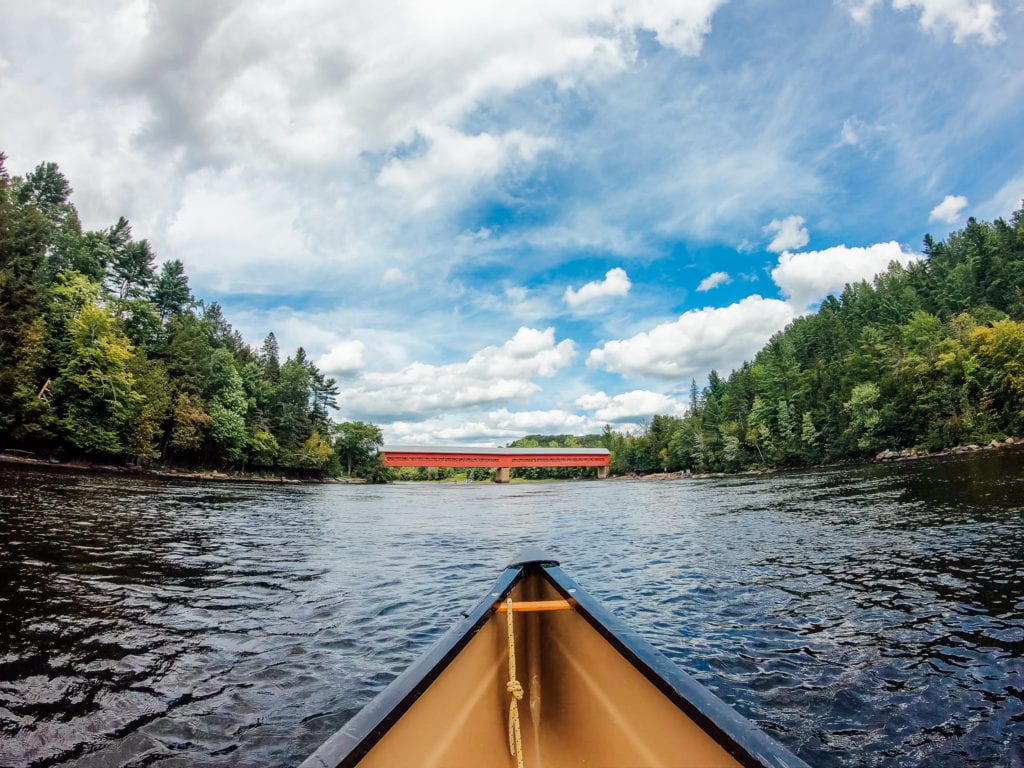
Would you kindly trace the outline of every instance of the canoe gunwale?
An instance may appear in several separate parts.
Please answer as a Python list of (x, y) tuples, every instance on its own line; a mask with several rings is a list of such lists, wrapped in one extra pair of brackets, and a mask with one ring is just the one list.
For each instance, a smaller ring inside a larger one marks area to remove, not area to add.
[(501, 574), (483, 598), (421, 657), (412, 664), (301, 764), (299, 768), (348, 768), (357, 764), (417, 700), (472, 639), (490, 618), (496, 601), (504, 597), (524, 576), (525, 567), (509, 566)]
[(659, 690), (742, 764), (751, 768), (810, 768), (807, 764), (744, 717), (655, 648), (634, 630), (613, 615), (560, 568), (556, 566), (540, 566), (550, 581), (559, 592), (576, 603), (575, 610), (609, 643)]
[(556, 560), (545, 557), (517, 559), (505, 569), (480, 601), (452, 628), (301, 764), (299, 768), (352, 768), (363, 758), (442, 673), (490, 619), (500, 601), (526, 576), (542, 574), (565, 599), (574, 602), (574, 610), (639, 672), (739, 762), (749, 768), (808, 768), (807, 764), (732, 708), (676, 665), (636, 632), (614, 616), (561, 569)]

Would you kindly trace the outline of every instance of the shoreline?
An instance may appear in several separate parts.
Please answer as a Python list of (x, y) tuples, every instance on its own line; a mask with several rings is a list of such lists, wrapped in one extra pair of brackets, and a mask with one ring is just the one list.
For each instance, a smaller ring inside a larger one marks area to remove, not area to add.
[(264, 475), (245, 473), (235, 474), (214, 470), (194, 470), (158, 469), (97, 463), (78, 459), (63, 461), (38, 458), (30, 452), (14, 449), (0, 450), (0, 465), (19, 466), (47, 471), (93, 474), (120, 475), (145, 479), (178, 480), (212, 482), (234, 482), (285, 485), (320, 484), (358, 484), (366, 481), (360, 479), (353, 479), (292, 477), (280, 474)]
[[(16, 449), (0, 450), (0, 466), (20, 466), (47, 471), (131, 476), (144, 479), (179, 480), (198, 482), (228, 482), (285, 485), (331, 484), (366, 484), (365, 479), (293, 477), (281, 474), (229, 473), (216, 470), (199, 470), (157, 469), (96, 463), (80, 459), (63, 461), (38, 458), (32, 452)], [(913, 448), (897, 450), (886, 449), (867, 459), (835, 462), (797, 467), (762, 467), (730, 472), (694, 472), (682, 471), (618, 475), (606, 478), (611, 481), (640, 481), (657, 482), (681, 480), (696, 480), (757, 475), (789, 471), (797, 471), (911, 461), (1024, 447), (1024, 437), (1009, 437), (1001, 441), (993, 440), (985, 444), (966, 444), (935, 452)], [(517, 483), (544, 482), (557, 482), (553, 480), (534, 481), (519, 479)], [(442, 483), (446, 481), (423, 481)]]
[(909, 448), (899, 450), (887, 449), (878, 453), (872, 458), (802, 466), (747, 469), (734, 472), (690, 472), (682, 471), (641, 474), (634, 473), (612, 477), (611, 480), (667, 481), (676, 480), (695, 480), (756, 475), (790, 471), (803, 471), (819, 469), (912, 461), (923, 459), (1020, 448), (1024, 448), (1024, 437), (1009, 437), (1002, 441), (993, 440), (985, 444), (970, 444), (957, 446), (932, 453), (924, 449)]

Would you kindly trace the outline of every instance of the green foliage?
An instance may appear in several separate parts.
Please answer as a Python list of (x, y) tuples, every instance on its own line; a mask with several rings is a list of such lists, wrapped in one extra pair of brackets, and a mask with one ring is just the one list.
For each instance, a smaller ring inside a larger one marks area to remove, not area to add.
[[(519, 439), (509, 444), (508, 447), (517, 448), (595, 448), (608, 447), (602, 444), (602, 435), (588, 435), (580, 437), (566, 434), (556, 435), (532, 434)], [(594, 470), (581, 467), (523, 467), (510, 470), (510, 477), (518, 479), (536, 480), (575, 479), (592, 476)]]
[(172, 407), (170, 381), (162, 361), (147, 358), (137, 350), (129, 361), (128, 368), (132, 378), (135, 395), (133, 406), (128, 410), (123, 437), (127, 455), (139, 464), (146, 464), (160, 457), (160, 442), (164, 425), (171, 413)]
[[(0, 153), (0, 365), (0, 446), (13, 445), (122, 459), (142, 464), (165, 460), (185, 464), (292, 469), (319, 474), (339, 471), (332, 438), (338, 386), (308, 359), (303, 349), (281, 364), (275, 335), (269, 334), (260, 350), (251, 349), (231, 326), (218, 304), (197, 302), (191, 294), (183, 262), (171, 258), (155, 270), (156, 256), (147, 240), (135, 240), (130, 223), (122, 217), (108, 229), (84, 233), (71, 198), (71, 185), (54, 163), (43, 163), (23, 178), (10, 178)], [(387, 476), (373, 459), (382, 437), (374, 425), (359, 425), (358, 436), (342, 429), (340, 441), (351, 474), (372, 472), (379, 479)]]
[(211, 418), (204, 408), (202, 403), (198, 396), (188, 393), (180, 393), (176, 399), (172, 413), (172, 424), (169, 441), (170, 448), (175, 452), (182, 455), (197, 454), (201, 449), (211, 422)]
[(320, 470), (325, 469), (334, 457), (334, 451), (329, 441), (314, 430), (303, 443), (298, 460), (298, 466), (309, 469)]
[(384, 443), (380, 429), (374, 425), (356, 421), (342, 423), (335, 429), (334, 453), (348, 476), (364, 475), (376, 467), (378, 449)]
[(170, 317), (182, 314), (190, 305), (193, 300), (181, 260), (173, 260), (164, 263), (161, 272), (154, 285), (152, 293), (152, 304), (159, 318), (160, 322), (164, 322)]
[[(4, 155), (0, 152), (0, 444), (24, 437), (35, 430), (26, 424), (39, 422), (34, 401), (37, 392), (44, 382), (40, 380), (39, 352), (42, 317), (45, 305), (44, 266), (49, 227), (45, 215), (35, 207), (24, 204), (11, 188), (11, 182), (4, 169)], [(26, 366), (26, 355), (32, 361)]]
[(63, 410), (62, 426), (66, 440), (84, 453), (112, 456), (124, 455), (125, 447), (121, 434), (131, 413), (140, 403), (133, 387), (133, 378), (128, 366), (133, 354), (132, 346), (107, 310), (91, 302), (82, 308), (71, 324), (71, 348), (66, 366), (55, 381), (53, 388)]
[(926, 260), (906, 268), (894, 265), (871, 281), (848, 285), (839, 297), (827, 297), (817, 312), (798, 319), (776, 336), (749, 362), (725, 379), (713, 370), (703, 391), (691, 384), (688, 415), (676, 422), (663, 454), (665, 417), (655, 417), (640, 435), (620, 435), (607, 428), (600, 441), (613, 451), (612, 472), (651, 471), (661, 462), (671, 470), (726, 471), (744, 467), (796, 466), (870, 455), (884, 448), (943, 448), (1024, 433), (1024, 212), (1022, 208), (1006, 220), (985, 224), (973, 220), (942, 244), (925, 237)]
[[(282, 362), (276, 337), (270, 333), (258, 349), (250, 348), (216, 305), (193, 298), (182, 262), (171, 259), (156, 270), (157, 257), (146, 240), (134, 240), (130, 223), (122, 218), (106, 230), (83, 232), (68, 181), (55, 163), (43, 163), (22, 178), (10, 177), (0, 155), (0, 447), (16, 445), (146, 463), (158, 461), (236, 467), (251, 465), (321, 474), (341, 471), (382, 481), (392, 476), (377, 459), (381, 430), (360, 422), (332, 423), (339, 387), (299, 350)], [(925, 237), (924, 260), (905, 268), (895, 264), (872, 280), (849, 285), (771, 339), (753, 359), (725, 377), (712, 370), (703, 389), (691, 382), (686, 416), (655, 415), (637, 434), (619, 434), (608, 424), (599, 436), (529, 435), (512, 445), (543, 447), (607, 447), (614, 474), (669, 470), (730, 471), (750, 467), (798, 466), (867, 455), (882, 448), (940, 448), (1024, 433), (1024, 211), (988, 224), (971, 219), (942, 243)], [(517, 469), (517, 477), (575, 477), (585, 469)], [(415, 470), (413, 477), (445, 477), (443, 470)]]

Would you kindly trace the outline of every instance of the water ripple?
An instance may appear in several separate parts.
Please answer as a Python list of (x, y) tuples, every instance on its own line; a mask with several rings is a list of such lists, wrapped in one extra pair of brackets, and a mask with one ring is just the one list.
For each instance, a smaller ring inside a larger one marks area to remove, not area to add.
[(0, 733), (0, 766), (289, 765), (298, 762), (413, 661), (478, 599), (510, 556), (527, 543), (553, 550), (579, 582), (691, 674), (816, 766), (1024, 766), (1024, 508), (1024, 456), (1008, 453), (897, 465), (673, 483), (613, 482), (524, 486), (434, 485), (278, 487), (220, 484), (211, 486), (0, 470)]

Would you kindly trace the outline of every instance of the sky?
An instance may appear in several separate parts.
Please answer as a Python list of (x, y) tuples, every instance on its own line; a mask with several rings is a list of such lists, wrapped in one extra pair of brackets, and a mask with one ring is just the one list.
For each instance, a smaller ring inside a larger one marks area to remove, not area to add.
[(124, 215), (162, 260), (181, 259), (196, 297), (221, 303), (228, 321), (256, 348), (271, 330), (286, 355), (300, 346), (339, 386), (337, 419), (370, 421), (381, 427), (386, 443), (502, 445), (529, 433), (566, 434), (639, 430), (653, 414), (684, 414), (692, 379), (702, 385), (712, 368), (725, 375), (755, 354), (772, 335), (846, 284), (920, 257), (924, 234), (943, 239), (970, 218), (1007, 218), (1024, 199), (1024, 72), (1018, 43), (1024, 38), (1024, 7), (1019, 0), (616, 0), (425, 2), (328, 0), (0, 1), (0, 146), (12, 174), (55, 161), (70, 181), (85, 228), (106, 229)]

